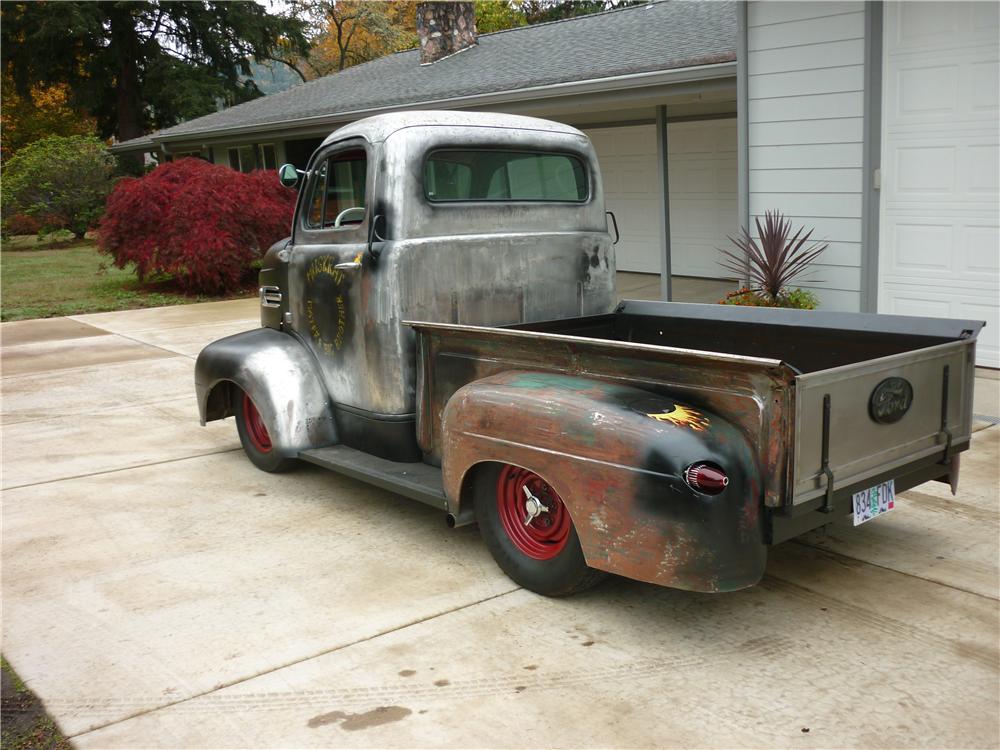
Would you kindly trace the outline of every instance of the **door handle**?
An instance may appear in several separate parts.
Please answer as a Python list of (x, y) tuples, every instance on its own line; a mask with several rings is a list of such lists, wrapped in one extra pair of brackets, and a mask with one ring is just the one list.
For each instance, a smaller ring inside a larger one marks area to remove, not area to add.
[(359, 252), (352, 261), (344, 262), (335, 264), (335, 269), (345, 271), (352, 271), (361, 268), (361, 260), (362, 256)]

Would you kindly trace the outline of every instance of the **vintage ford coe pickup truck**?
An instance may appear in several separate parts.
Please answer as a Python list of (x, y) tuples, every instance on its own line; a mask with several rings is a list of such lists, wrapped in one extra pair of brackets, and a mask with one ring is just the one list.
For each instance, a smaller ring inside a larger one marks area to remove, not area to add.
[(279, 170), (283, 184), (302, 183), (290, 237), (268, 250), (260, 274), (261, 328), (213, 342), (199, 354), (195, 377), (201, 422), (234, 416), (245, 453), (263, 471), (281, 471), (302, 459), (439, 507), (452, 526), (476, 522), (498, 565), (516, 582), (541, 594), (565, 595), (589, 586), (608, 572), (667, 586), (712, 593), (755, 585), (764, 572), (767, 546), (846, 516), (858, 523), (893, 508), (895, 493), (929, 480), (957, 483), (959, 453), (969, 447), (975, 338), (983, 324), (973, 321), (616, 300), (615, 261), (597, 160), (587, 137), (572, 127), (527, 117), (450, 112), (412, 112), (374, 117), (342, 128), (326, 139), (301, 174), (289, 164)]

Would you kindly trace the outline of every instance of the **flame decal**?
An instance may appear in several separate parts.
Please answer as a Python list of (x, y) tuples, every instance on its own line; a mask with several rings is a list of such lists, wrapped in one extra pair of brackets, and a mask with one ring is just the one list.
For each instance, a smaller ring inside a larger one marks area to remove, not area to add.
[(705, 431), (709, 426), (709, 422), (708, 418), (698, 411), (680, 404), (675, 404), (672, 410), (659, 413), (648, 413), (647, 416), (661, 422), (669, 422), (677, 426), (689, 428), (695, 431)]

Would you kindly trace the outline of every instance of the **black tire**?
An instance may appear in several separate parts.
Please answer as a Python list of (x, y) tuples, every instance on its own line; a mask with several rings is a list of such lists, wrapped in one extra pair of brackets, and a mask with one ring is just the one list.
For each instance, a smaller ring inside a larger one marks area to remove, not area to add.
[(282, 456), (271, 447), (268, 429), (249, 396), (242, 390), (235, 388), (232, 407), (241, 444), (246, 456), (257, 468), (270, 473), (281, 473), (294, 468), (298, 462), (294, 459)]
[(493, 463), (479, 466), (473, 479), (474, 504), (475, 516), (482, 536), (495, 561), (508, 577), (525, 588), (545, 596), (556, 597), (568, 596), (590, 588), (606, 578), (607, 573), (587, 567), (575, 527), (569, 519), (568, 536), (560, 551), (548, 559), (537, 559), (525, 553), (508, 533), (500, 516), (498, 497), (498, 483), (505, 464)]

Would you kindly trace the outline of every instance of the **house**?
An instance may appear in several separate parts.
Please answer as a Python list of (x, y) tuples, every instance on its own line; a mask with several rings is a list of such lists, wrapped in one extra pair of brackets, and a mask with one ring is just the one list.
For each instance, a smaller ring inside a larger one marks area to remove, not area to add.
[[(157, 151), (169, 157), (193, 154), (243, 170), (289, 162), (302, 166), (321, 138), (337, 127), (380, 111), (420, 108), (455, 108), (529, 114), (569, 123), (588, 133), (599, 154), (607, 202), (622, 229), (618, 270), (660, 275), (663, 298), (670, 298), (678, 282), (712, 302), (731, 284), (719, 267), (719, 248), (765, 209), (779, 209), (830, 245), (805, 286), (818, 294), (824, 309), (978, 318), (990, 323), (979, 343), (979, 364), (1000, 367), (998, 160), (998, 2), (778, 2), (694, 2), (669, 0), (474, 37), (471, 3), (429, 3), (421, 9), (421, 48), (398, 53), (116, 146), (116, 151)], [(465, 34), (434, 36), (436, 28), (468, 30)]]

